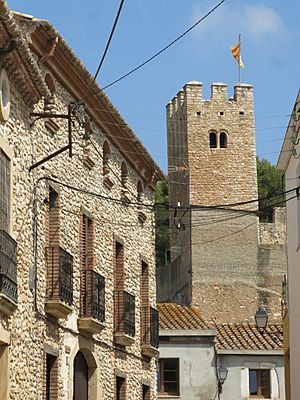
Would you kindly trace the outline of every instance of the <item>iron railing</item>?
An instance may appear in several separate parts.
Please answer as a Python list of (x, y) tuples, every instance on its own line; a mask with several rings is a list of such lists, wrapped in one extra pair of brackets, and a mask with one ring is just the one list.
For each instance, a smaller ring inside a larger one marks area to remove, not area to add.
[(49, 247), (47, 250), (47, 259), (48, 263), (47, 270), (47, 300), (59, 300), (69, 305), (72, 305), (73, 299), (73, 259), (72, 255), (65, 250), (59, 247)]
[(0, 230), (0, 292), (4, 294), (17, 303), (17, 269), (16, 254), (17, 244), (15, 240), (4, 230)]
[(115, 291), (115, 328), (116, 332), (120, 332), (133, 337), (135, 336), (135, 296), (125, 291)]
[(142, 337), (142, 344), (149, 344), (153, 347), (158, 348), (159, 344), (159, 319), (158, 312), (157, 310), (153, 308), (148, 306), (143, 306), (145, 307), (142, 307), (141, 325)]
[(105, 278), (96, 272), (92, 270), (84, 270), (81, 274), (81, 317), (91, 317), (103, 322), (105, 321)]

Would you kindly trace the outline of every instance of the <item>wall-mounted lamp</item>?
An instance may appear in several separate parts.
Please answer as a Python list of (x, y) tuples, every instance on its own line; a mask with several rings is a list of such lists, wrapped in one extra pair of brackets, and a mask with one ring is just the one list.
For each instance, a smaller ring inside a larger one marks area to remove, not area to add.
[(255, 318), (256, 326), (259, 328), (265, 329), (267, 325), (268, 319), (268, 315), (266, 311), (263, 306), (260, 306), (256, 312), (255, 314)]
[(218, 386), (218, 390), (219, 394), (222, 393), (222, 388), (224, 383), (227, 378), (228, 374), (228, 370), (225, 366), (221, 365), (217, 370)]

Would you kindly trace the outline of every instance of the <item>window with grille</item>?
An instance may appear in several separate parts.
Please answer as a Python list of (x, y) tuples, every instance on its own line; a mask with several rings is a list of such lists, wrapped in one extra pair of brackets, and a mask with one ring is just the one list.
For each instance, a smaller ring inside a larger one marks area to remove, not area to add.
[(260, 370), (253, 369), (249, 369), (249, 391), (250, 397), (264, 399), (269, 399), (271, 395), (271, 387), (270, 370), (266, 369), (258, 369)]
[(4, 152), (0, 149), (0, 180), (1, 178), (0, 187), (0, 222), (1, 226), (0, 229), (4, 230), (9, 233), (10, 227), (10, 218), (11, 196), (11, 179), (10, 160)]
[(179, 358), (166, 358), (159, 360), (159, 369), (158, 386), (158, 390), (159, 394), (168, 395), (179, 395)]

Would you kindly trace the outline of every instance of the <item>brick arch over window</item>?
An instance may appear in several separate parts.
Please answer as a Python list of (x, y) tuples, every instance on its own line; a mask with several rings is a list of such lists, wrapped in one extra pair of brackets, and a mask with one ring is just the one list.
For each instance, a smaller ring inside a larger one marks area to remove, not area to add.
[(111, 156), (110, 147), (107, 141), (106, 140), (103, 144), (103, 176), (105, 176), (109, 174), (109, 163)]
[(48, 113), (55, 112), (55, 95), (56, 89), (54, 80), (51, 74), (50, 73), (46, 73), (45, 78), (45, 82), (51, 94), (51, 97), (46, 99), (45, 98), (44, 107), (45, 112), (50, 112)]
[(123, 161), (121, 165), (121, 183), (124, 189), (125, 188), (127, 187), (128, 177), (128, 170), (127, 165), (125, 161)]
[(217, 133), (215, 131), (211, 131), (209, 134), (209, 140), (210, 148), (217, 148)]
[(143, 194), (143, 185), (141, 181), (139, 180), (137, 184), (137, 200), (138, 202), (142, 202)]
[(51, 74), (50, 73), (46, 73), (45, 78), (45, 82), (49, 89), (49, 92), (50, 90), (52, 97), (55, 94), (56, 90), (55, 83), (53, 78)]
[(220, 148), (227, 148), (227, 133), (223, 131), (221, 133), (220, 131), (219, 142)]

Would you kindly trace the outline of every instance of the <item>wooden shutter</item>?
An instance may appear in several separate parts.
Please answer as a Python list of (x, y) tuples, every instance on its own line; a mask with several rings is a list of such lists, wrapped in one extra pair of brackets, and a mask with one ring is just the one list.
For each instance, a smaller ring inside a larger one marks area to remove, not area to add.
[(249, 369), (247, 368), (242, 368), (241, 371), (241, 395), (242, 399), (248, 398), (249, 396)]
[(0, 229), (2, 229), (9, 233), (10, 219), (10, 205), (11, 201), (10, 190), (10, 183), (11, 179), (10, 168), (10, 160), (2, 150), (0, 152)]
[(279, 385), (277, 373), (276, 369), (271, 369), (270, 374), (271, 372), (271, 398), (276, 400), (279, 399)]

